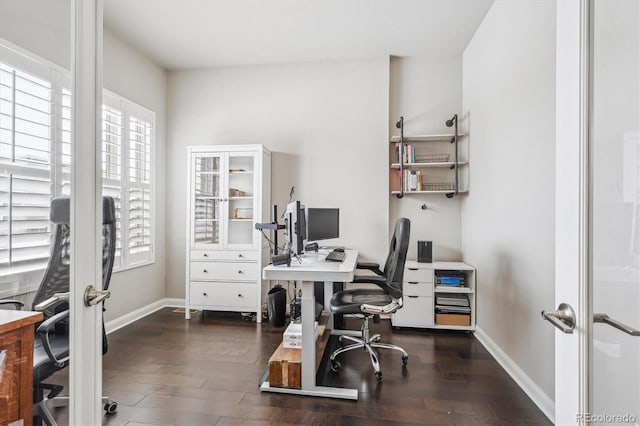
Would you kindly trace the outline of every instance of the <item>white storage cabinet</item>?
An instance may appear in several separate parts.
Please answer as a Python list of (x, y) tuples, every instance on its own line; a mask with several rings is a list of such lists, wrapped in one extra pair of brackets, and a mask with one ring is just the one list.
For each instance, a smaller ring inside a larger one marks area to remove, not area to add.
[(269, 221), (271, 152), (261, 145), (236, 145), (230, 146), (212, 145), (188, 147), (186, 273), (185, 299), (186, 303), (185, 318), (190, 320), (190, 309), (255, 313), (257, 322), (261, 322), (263, 284), (260, 272), (268, 261), (269, 247), (255, 227), (255, 223)]

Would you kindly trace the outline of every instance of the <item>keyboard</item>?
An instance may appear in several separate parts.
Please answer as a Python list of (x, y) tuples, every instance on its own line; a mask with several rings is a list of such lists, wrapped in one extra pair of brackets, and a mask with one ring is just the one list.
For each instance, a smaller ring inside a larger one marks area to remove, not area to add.
[(344, 261), (346, 257), (346, 253), (344, 252), (336, 251), (332, 251), (330, 252), (329, 252), (325, 259), (327, 261), (339, 262), (343, 262)]

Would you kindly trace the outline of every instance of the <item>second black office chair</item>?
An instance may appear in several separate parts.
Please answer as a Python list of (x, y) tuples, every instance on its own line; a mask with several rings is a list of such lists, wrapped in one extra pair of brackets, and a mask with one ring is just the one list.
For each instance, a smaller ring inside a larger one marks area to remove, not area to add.
[(340, 342), (348, 340), (354, 343), (339, 348), (330, 355), (331, 370), (337, 373), (341, 368), (340, 362), (336, 360), (337, 356), (347, 351), (364, 348), (370, 357), (378, 383), (383, 379), (376, 348), (392, 349), (401, 352), (403, 365), (407, 365), (408, 353), (400, 347), (392, 344), (380, 343), (380, 334), (370, 336), (368, 322), (370, 317), (374, 317), (374, 321), (379, 320), (379, 314), (392, 314), (402, 307), (403, 286), (402, 288), (403, 275), (410, 234), (410, 221), (406, 218), (400, 218), (396, 223), (393, 235), (390, 242), (389, 252), (383, 270), (376, 263), (358, 263), (357, 268), (369, 270), (377, 274), (365, 276), (356, 275), (353, 283), (369, 283), (376, 284), (381, 289), (357, 289), (338, 292), (333, 296), (330, 302), (331, 312), (335, 314), (359, 314), (365, 318), (361, 328), (362, 334), (361, 339), (345, 335), (340, 337)]
[[(69, 360), (69, 330), (68, 321), (69, 311), (68, 298), (63, 296), (69, 292), (70, 262), (70, 201), (68, 197), (52, 199), (50, 211), (50, 221), (55, 225), (52, 249), (45, 273), (33, 301), (33, 310), (41, 310), (45, 319), (36, 329), (33, 360), (34, 415), (37, 425), (43, 420), (48, 426), (57, 424), (51, 410), (56, 407), (66, 406), (69, 402), (68, 397), (58, 396), (63, 389), (63, 385), (43, 383), (56, 372), (68, 366)], [(115, 257), (116, 239), (116, 228), (115, 205), (113, 198), (103, 196), (102, 277), (102, 290), (108, 289)], [(103, 397), (104, 408), (107, 413), (115, 413), (118, 403)], [(14, 304), (18, 310), (22, 307), (23, 303), (13, 300), (0, 301), (0, 304)], [(103, 323), (103, 354), (107, 353), (107, 341)]]

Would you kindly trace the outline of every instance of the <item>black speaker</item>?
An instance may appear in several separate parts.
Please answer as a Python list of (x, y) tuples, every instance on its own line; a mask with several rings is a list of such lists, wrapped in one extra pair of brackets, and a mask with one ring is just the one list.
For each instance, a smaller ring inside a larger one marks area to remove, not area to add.
[(432, 241), (418, 241), (418, 248), (417, 261), (420, 263), (432, 263)]

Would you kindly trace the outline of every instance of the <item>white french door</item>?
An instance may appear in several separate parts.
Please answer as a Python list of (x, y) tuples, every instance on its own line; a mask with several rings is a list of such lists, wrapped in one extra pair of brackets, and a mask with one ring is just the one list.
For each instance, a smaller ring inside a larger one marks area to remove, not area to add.
[(556, 331), (555, 396), (556, 424), (640, 424), (640, 231), (640, 33), (640, 2), (633, 0), (558, 1), (557, 44), (556, 257), (556, 302), (569, 304), (575, 313), (575, 327), (572, 334)]
[(69, 389), (71, 398), (70, 405), (70, 424), (101, 424), (103, 414), (102, 399), (102, 304), (87, 306), (85, 302), (85, 290), (89, 284), (101, 290), (102, 276), (102, 235), (101, 146), (102, 84), (102, 0), (74, 0), (72, 6), (72, 65), (73, 97), (72, 120), (73, 126), (72, 141), (71, 236), (71, 317), (70, 368)]

